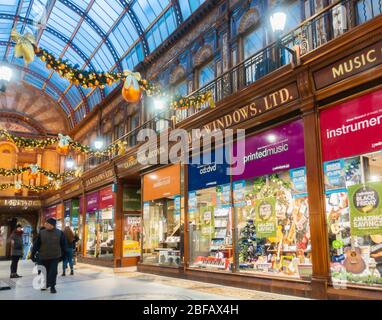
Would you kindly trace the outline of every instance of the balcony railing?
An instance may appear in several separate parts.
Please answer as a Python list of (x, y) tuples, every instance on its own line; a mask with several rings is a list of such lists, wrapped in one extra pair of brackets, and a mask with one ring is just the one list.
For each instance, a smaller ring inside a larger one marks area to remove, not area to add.
[[(306, 20), (293, 30), (281, 37), (281, 43), (285, 46), (292, 48), (298, 45), (301, 57), (325, 44), (329, 41), (337, 38), (349, 30), (373, 18), (382, 13), (381, 1), (377, 0), (344, 0), (342, 1), (336, 1), (319, 12)], [(211, 92), (216, 103), (253, 83), (268, 74), (291, 62), (292, 56), (286, 49), (280, 49), (279, 43), (275, 42), (256, 53), (252, 56), (218, 77), (205, 86), (190, 94), (189, 96), (202, 93)], [(182, 111), (176, 111), (176, 122), (178, 123), (203, 110), (210, 107), (208, 102), (198, 108), (192, 108)]]
[[(281, 37), (282, 45), (292, 48), (299, 46), (300, 56), (304, 56), (355, 27), (368, 21), (382, 13), (382, 0), (344, 0), (334, 2), (316, 14), (307, 19), (296, 28)], [(212, 92), (213, 98), (216, 103), (250, 85), (270, 73), (291, 62), (292, 56), (286, 49), (282, 49), (278, 42), (274, 42), (221, 75), (205, 86), (190, 94)], [(210, 107), (209, 102), (206, 103), (198, 108), (191, 108), (187, 110), (175, 111), (170, 110), (155, 117), (134, 130), (128, 133), (113, 143), (126, 141), (126, 149), (132, 148), (137, 145), (137, 136), (140, 129), (152, 129), (158, 132), (169, 127), (172, 128), (176, 124), (201, 111)], [(119, 154), (115, 154), (99, 158), (89, 157), (84, 164), (84, 170), (87, 171), (114, 158)]]

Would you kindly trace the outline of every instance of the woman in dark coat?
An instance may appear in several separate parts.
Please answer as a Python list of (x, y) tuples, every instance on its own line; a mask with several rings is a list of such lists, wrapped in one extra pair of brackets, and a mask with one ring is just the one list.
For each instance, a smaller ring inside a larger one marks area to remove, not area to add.
[(17, 274), (18, 263), (19, 261), (23, 256), (24, 252), (22, 251), (24, 250), (23, 245), (23, 232), (22, 227), (19, 223), (16, 227), (16, 229), (12, 234), (10, 238), (11, 242), (11, 256), (12, 260), (10, 269), (11, 269), (10, 279), (11, 278), (18, 278), (22, 277)]

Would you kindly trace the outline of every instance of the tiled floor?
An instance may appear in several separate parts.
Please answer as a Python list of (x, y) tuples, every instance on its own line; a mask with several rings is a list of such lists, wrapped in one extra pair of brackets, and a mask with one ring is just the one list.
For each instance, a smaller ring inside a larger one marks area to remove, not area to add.
[[(86, 300), (90, 299), (111, 300), (222, 300), (240, 299), (261, 300), (294, 300), (299, 298), (229, 287), (206, 283), (139, 273), (131, 269), (115, 273), (113, 269), (97, 267), (78, 263), (74, 276), (58, 277), (57, 286), (58, 294), (54, 295), (46, 291), (42, 292), (34, 289), (32, 284), (35, 276), (32, 271), (34, 265), (28, 261), (21, 261), (19, 267), (19, 274), (24, 277), (16, 280), (9, 279), (9, 262), (4, 261), (0, 263), (0, 280), (9, 284), (13, 289), (0, 292), (0, 300), (10, 299), (15, 300)], [(58, 272), (61, 274), (61, 264)]]

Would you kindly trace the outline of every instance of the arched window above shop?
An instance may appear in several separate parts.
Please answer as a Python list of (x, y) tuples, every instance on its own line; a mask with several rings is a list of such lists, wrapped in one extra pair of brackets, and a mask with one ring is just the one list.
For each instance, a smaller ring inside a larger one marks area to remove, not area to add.
[(255, 7), (248, 10), (243, 16), (240, 21), (239, 27), (238, 31), (242, 38), (242, 58), (246, 59), (250, 57), (262, 49), (266, 45), (265, 40), (265, 31), (260, 22), (260, 17), (259, 10)]
[(302, 21), (302, 12), (301, 1), (299, 0), (287, 0), (289, 1), (285, 1), (284, 7), (283, 9), (287, 16), (287, 18), (285, 28), (285, 32), (288, 32), (296, 28)]
[(197, 79), (198, 89), (204, 86), (215, 79), (215, 65), (213, 59), (213, 50), (211, 45), (206, 44), (198, 50), (194, 57), (194, 67), (197, 68)]
[(198, 76), (198, 80), (199, 88), (201, 88), (205, 86), (209, 83), (214, 80), (215, 76), (215, 66), (214, 61), (211, 61), (199, 69)]

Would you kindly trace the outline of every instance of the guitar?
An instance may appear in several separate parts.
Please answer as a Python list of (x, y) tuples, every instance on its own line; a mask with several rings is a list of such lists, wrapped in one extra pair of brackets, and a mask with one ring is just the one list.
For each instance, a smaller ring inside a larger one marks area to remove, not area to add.
[(366, 269), (366, 265), (362, 257), (361, 251), (359, 247), (355, 247), (354, 240), (352, 236), (351, 243), (351, 247), (347, 247), (345, 250), (345, 254), (346, 258), (345, 259), (344, 264), (346, 271), (355, 274), (360, 274)]

